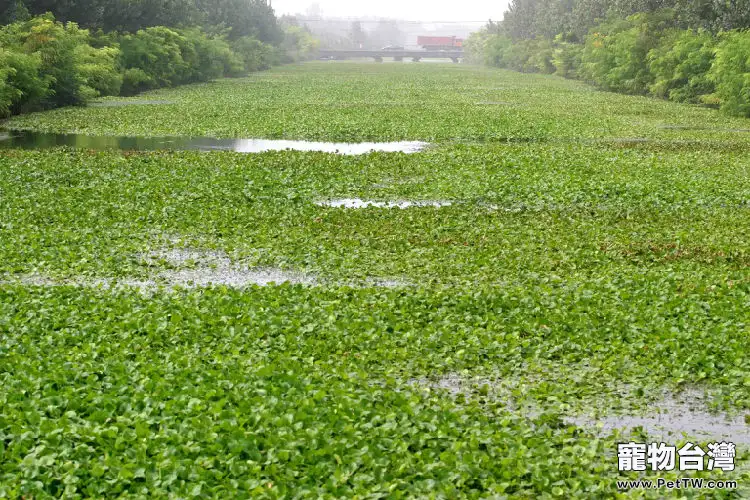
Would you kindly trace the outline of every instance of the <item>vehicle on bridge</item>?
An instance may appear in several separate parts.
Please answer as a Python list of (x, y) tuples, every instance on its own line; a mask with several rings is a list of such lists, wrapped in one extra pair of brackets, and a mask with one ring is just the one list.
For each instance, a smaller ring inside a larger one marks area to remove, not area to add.
[(463, 39), (452, 36), (418, 36), (417, 44), (426, 50), (462, 50)]
[(404, 50), (404, 46), (396, 45), (389, 45), (384, 47), (380, 50), (387, 51), (402, 51)]

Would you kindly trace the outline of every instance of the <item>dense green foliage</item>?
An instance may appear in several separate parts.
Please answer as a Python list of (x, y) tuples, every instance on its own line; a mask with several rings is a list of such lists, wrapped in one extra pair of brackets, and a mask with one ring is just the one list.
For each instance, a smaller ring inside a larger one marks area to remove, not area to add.
[(6, 88), (0, 103), (0, 112), (8, 113), (43, 107), (52, 107), (70, 104), (83, 104), (87, 98), (119, 91), (119, 77), (116, 64), (119, 51), (112, 47), (98, 49), (88, 45), (88, 32), (71, 23), (65, 25), (56, 22), (49, 16), (35, 18), (27, 22), (11, 24), (0, 29), (0, 73), (3, 77), (0, 85)]
[(280, 63), (282, 57), (280, 51), (269, 45), (265, 44), (254, 38), (248, 36), (233, 40), (231, 47), (237, 56), (241, 58), (243, 64), (247, 71), (255, 71), (264, 70)]
[(723, 34), (716, 48), (715, 62), (712, 66), (709, 75), (710, 80), (716, 84), (716, 97), (722, 108), (733, 114), (746, 116), (750, 116), (750, 31), (743, 32), (732, 32)]
[(667, 9), (676, 12), (671, 26), (683, 29), (705, 29), (715, 33), (722, 30), (744, 29), (750, 27), (750, 1), (746, 0), (585, 0), (512, 0), (502, 22), (495, 26), (500, 32), (515, 39), (545, 38), (552, 39), (561, 33), (573, 41), (583, 42), (593, 29), (608, 19), (625, 19), (633, 14), (644, 13), (652, 13)]
[(199, 30), (175, 30), (164, 27), (151, 27), (133, 34), (124, 34), (119, 41), (125, 78), (123, 94), (128, 95), (144, 90), (199, 81), (206, 81), (225, 76), (237, 76), (245, 71), (243, 63), (224, 40), (209, 37)]
[(656, 96), (680, 102), (687, 102), (696, 103), (714, 93), (714, 84), (708, 76), (714, 59), (715, 39), (708, 32), (687, 30), (670, 32), (665, 34), (665, 41), (648, 52), (649, 68), (653, 82), (648, 90)]
[(232, 39), (251, 35), (265, 43), (280, 44), (284, 37), (270, 4), (263, 0), (13, 0), (5, 11), (0, 11), (0, 23), (7, 23), (23, 19), (24, 15), (41, 15), (49, 12), (63, 22), (76, 22), (85, 28), (134, 33), (142, 29), (155, 26), (178, 27), (193, 25), (228, 28)]
[[(155, 91), (148, 95), (175, 105), (71, 108), (15, 117), (9, 125), (100, 134), (220, 135), (344, 140), (427, 139), (437, 144), (419, 154), (375, 153), (356, 157), (289, 151), (256, 154), (179, 152), (1, 151), (0, 166), (0, 496), (295, 498), (344, 497), (548, 498), (685, 497), (685, 490), (615, 491), (617, 473), (616, 442), (649, 439), (637, 428), (620, 435), (564, 422), (572, 414), (651, 413), (662, 390), (696, 386), (711, 393), (717, 405), (740, 411), (750, 409), (750, 304), (747, 201), (750, 190), (748, 143), (748, 120), (723, 117), (713, 110), (594, 90), (577, 81), (460, 65), (307, 63), (235, 79)], [(318, 286), (289, 285), (235, 289), (222, 286), (171, 291), (96, 288), (97, 280), (147, 279), (172, 266), (140, 257), (161, 247), (222, 251), (244, 265), (302, 271), (318, 277)], [(318, 200), (347, 197), (384, 200), (451, 200), (447, 207), (348, 210), (315, 205)], [(747, 495), (747, 447), (740, 446), (737, 471), (696, 473), (711, 479), (737, 478), (744, 490), (708, 492), (720, 498)], [(474, 382), (454, 396), (435, 387), (446, 376)], [(392, 289), (371, 286), (377, 277), (404, 283)], [(706, 440), (691, 434), (669, 436), (669, 443)], [(653, 142), (621, 141), (639, 135)]]
[(131, 95), (145, 90), (194, 82), (203, 82), (227, 76), (238, 76), (286, 62), (308, 59), (315, 52), (316, 42), (306, 30), (295, 26), (286, 27), (282, 46), (272, 46), (248, 35), (229, 41), (222, 33), (213, 35), (198, 27), (186, 28), (151, 27), (132, 33), (97, 33), (93, 35), (73, 22), (62, 24), (48, 14), (0, 27), (0, 117), (23, 112), (70, 105), (80, 105), (98, 96)]
[(703, 29), (680, 29), (680, 11), (663, 9), (637, 13), (625, 18), (611, 17), (592, 28), (581, 45), (570, 41), (577, 37), (561, 32), (553, 40), (540, 35), (535, 38), (515, 38), (507, 33), (506, 21), (500, 24), (491, 24), (484, 30), (473, 35), (467, 44), (471, 59), (494, 66), (526, 72), (554, 73), (569, 78), (580, 78), (607, 90), (635, 94), (649, 94), (680, 102), (701, 103), (718, 106), (731, 115), (750, 116), (748, 77), (750, 73), (750, 31), (733, 30), (714, 34)]
[(624, 20), (618, 20), (597, 27), (595, 32), (588, 37), (581, 61), (582, 68), (581, 75), (585, 78), (608, 90), (637, 94), (645, 94), (654, 79), (648, 63), (648, 56), (654, 48), (659, 46), (665, 29), (668, 27), (673, 15), (671, 11), (661, 11), (654, 14), (636, 14)]

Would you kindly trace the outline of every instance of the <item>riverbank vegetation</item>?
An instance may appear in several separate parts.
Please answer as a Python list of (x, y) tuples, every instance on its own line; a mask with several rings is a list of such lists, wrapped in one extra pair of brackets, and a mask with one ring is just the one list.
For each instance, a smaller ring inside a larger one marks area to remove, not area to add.
[(734, 8), (735, 2), (691, 2), (671, 1), (644, 3), (634, 2), (616, 3), (578, 0), (573, 2), (537, 2), (529, 0), (514, 0), (501, 23), (491, 23), (466, 43), (472, 59), (493, 66), (525, 72), (537, 72), (584, 80), (606, 90), (631, 94), (656, 96), (678, 102), (701, 104), (719, 108), (730, 115), (750, 116), (750, 31), (750, 9)]
[[(83, 19), (90, 29), (84, 28), (74, 21), (60, 22), (52, 12), (30, 17), (29, 10), (40, 11), (39, 2), (29, 2), (29, 8), (19, 1), (4, 16), (13, 22), (0, 28), (0, 117), (32, 111), (72, 105), (81, 105), (94, 98), (102, 96), (132, 95), (145, 90), (242, 75), (283, 63), (309, 58), (316, 48), (316, 42), (307, 30), (292, 24), (278, 24), (271, 10), (262, 29), (250, 29), (245, 25), (237, 25), (233, 16), (221, 17), (215, 8), (207, 8), (187, 17), (174, 13), (169, 26), (143, 26), (123, 21), (115, 25), (105, 18), (89, 18), (87, 13), (56, 8), (57, 14), (63, 18)], [(208, 25), (184, 24), (195, 17)], [(110, 13), (115, 7), (109, 5), (101, 11)], [(112, 27), (129, 31), (102, 31)], [(269, 22), (276, 30), (269, 32)]]

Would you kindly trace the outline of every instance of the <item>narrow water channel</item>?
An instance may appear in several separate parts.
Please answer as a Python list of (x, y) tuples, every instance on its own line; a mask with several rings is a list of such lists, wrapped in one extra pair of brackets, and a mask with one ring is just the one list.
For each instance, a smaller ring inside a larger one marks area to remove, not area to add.
[(30, 131), (0, 131), (0, 149), (47, 149), (59, 147), (69, 147), (78, 149), (101, 150), (153, 151), (164, 150), (232, 151), (243, 153), (258, 153), (270, 151), (295, 150), (300, 151), (315, 151), (347, 155), (359, 155), (371, 152), (392, 152), (415, 153), (424, 149), (429, 144), (415, 141), (346, 143), (299, 141), (291, 140), (245, 139), (220, 139), (205, 137), (144, 137), (122, 136), (99, 136), (93, 135), (45, 133)]

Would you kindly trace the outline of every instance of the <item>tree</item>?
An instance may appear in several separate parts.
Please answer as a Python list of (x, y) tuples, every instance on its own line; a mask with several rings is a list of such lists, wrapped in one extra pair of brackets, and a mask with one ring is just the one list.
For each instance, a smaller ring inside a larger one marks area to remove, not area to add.
[(14, 22), (27, 21), (31, 16), (29, 11), (22, 0), (15, 0), (10, 2), (6, 8), (0, 12), (0, 24), (9, 24)]
[(279, 44), (283, 41), (284, 35), (282, 30), (278, 24), (272, 7), (264, 0), (197, 0), (199, 14), (204, 25), (223, 26), (231, 29), (229, 36), (232, 40), (246, 36), (251, 36), (265, 43)]
[(106, 31), (123, 31), (134, 33), (141, 29), (154, 26), (181, 27), (196, 25), (230, 28), (229, 36), (234, 39), (249, 35), (267, 43), (279, 44), (283, 39), (283, 33), (278, 24), (273, 10), (266, 0), (25, 0), (25, 5), (31, 14), (40, 15), (50, 11), (57, 19), (63, 22), (74, 21), (83, 27), (96, 29), (100, 28)]

